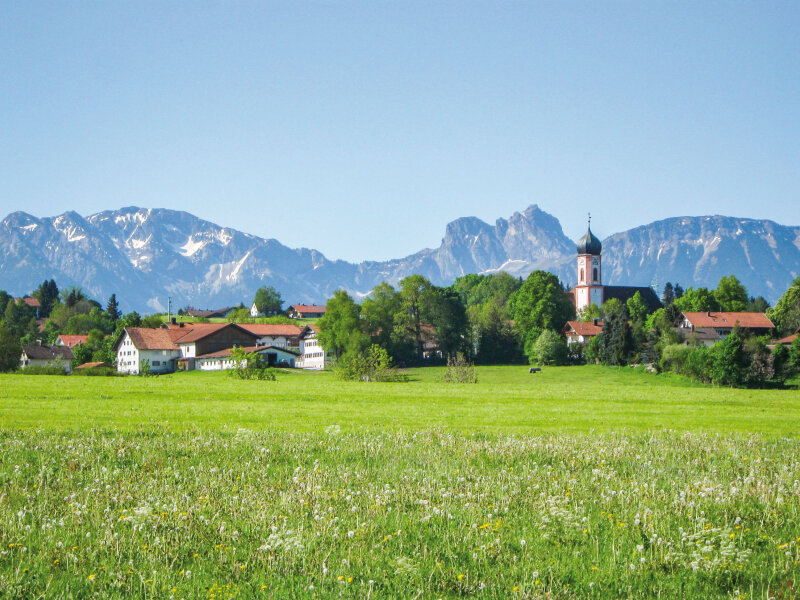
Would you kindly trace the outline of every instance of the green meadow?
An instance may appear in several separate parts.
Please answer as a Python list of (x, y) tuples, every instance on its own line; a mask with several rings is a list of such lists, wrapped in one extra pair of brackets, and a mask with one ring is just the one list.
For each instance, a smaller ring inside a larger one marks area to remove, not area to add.
[(0, 375), (0, 598), (614, 598), (796, 598), (800, 568), (800, 395), (797, 390), (732, 390), (694, 384), (681, 378), (599, 367), (552, 368), (530, 375), (525, 367), (478, 367), (479, 384), (443, 384), (441, 368), (410, 370), (407, 383), (341, 383), (329, 373), (281, 372), (275, 382), (239, 381), (222, 374), (187, 373), (145, 379)]
[(770, 435), (793, 435), (800, 430), (800, 390), (743, 390), (695, 384), (679, 376), (640, 373), (628, 368), (586, 367), (551, 367), (532, 375), (525, 366), (478, 367), (478, 384), (442, 384), (443, 369), (432, 368), (408, 370), (408, 383), (364, 383), (339, 381), (329, 372), (280, 371), (277, 382), (239, 381), (221, 373), (190, 372), (156, 377), (102, 378), (0, 375), (0, 428), (85, 429), (89, 428), (130, 430), (154, 426), (170, 430), (234, 431), (240, 427), (294, 431), (316, 431), (334, 424), (350, 431), (365, 428), (415, 430), (442, 427), (463, 433), (516, 433), (520, 434), (671, 430), (683, 431), (759, 433)]

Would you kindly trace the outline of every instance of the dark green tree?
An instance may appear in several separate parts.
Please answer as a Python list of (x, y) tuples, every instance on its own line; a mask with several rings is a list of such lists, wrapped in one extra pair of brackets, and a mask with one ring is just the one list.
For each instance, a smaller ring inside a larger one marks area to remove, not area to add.
[(116, 295), (112, 293), (112, 294), (109, 298), (108, 303), (106, 309), (106, 315), (113, 321), (117, 321), (121, 316), (119, 309), (117, 300)]
[(70, 286), (70, 287), (61, 291), (62, 302), (66, 307), (71, 308), (75, 306), (82, 301), (89, 301), (82, 289), (78, 286)]
[(673, 303), (675, 299), (674, 289), (671, 282), (666, 282), (662, 295), (662, 302), (665, 307)]
[(742, 386), (746, 380), (747, 360), (743, 346), (743, 338), (737, 328), (721, 342), (716, 343), (711, 349), (713, 357), (713, 366), (711, 370), (711, 379), (715, 384), (736, 387)]
[(19, 340), (12, 329), (0, 323), (0, 371), (10, 371), (16, 368), (19, 364), (21, 353), (21, 346)]
[(636, 348), (632, 330), (629, 321), (627, 306), (618, 300), (612, 299), (603, 304), (602, 310), (604, 317), (603, 332), (598, 335), (600, 360), (605, 364), (619, 366), (628, 364), (628, 362), (634, 355)]
[(39, 317), (44, 318), (48, 317), (59, 299), (59, 291), (54, 279), (46, 280), (30, 295), (40, 301), (41, 306), (39, 313)]

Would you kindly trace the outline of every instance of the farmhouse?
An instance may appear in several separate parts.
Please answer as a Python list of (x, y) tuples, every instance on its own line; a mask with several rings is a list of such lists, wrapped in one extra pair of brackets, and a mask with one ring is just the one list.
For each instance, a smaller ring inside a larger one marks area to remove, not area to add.
[(313, 318), (319, 318), (325, 315), (326, 307), (323, 305), (314, 305), (294, 304), (289, 307), (287, 313), (290, 318), (304, 318), (308, 319)]
[(591, 321), (568, 321), (564, 327), (563, 332), (566, 337), (568, 346), (574, 343), (588, 343), (594, 337), (603, 332), (603, 322), (599, 319), (594, 319)]
[(296, 361), (295, 366), (299, 368), (313, 370), (323, 370), (326, 366), (326, 354), (324, 349), (319, 343), (317, 336), (319, 332), (319, 328), (315, 325), (309, 325), (304, 328), (300, 336), (300, 354)]
[[(255, 353), (260, 355), (266, 364), (271, 367), (281, 366), (294, 367), (299, 353), (287, 349), (271, 346), (252, 346), (241, 348), (246, 354)], [(214, 353), (198, 356), (195, 363), (196, 369), (205, 371), (234, 369), (236, 365), (232, 357), (233, 348), (228, 348)]]
[(135, 327), (126, 327), (114, 346), (117, 357), (117, 370), (122, 373), (135, 374), (140, 374), (146, 361), (151, 373), (167, 373), (174, 372), (177, 360), (180, 356), (180, 348), (173, 342), (170, 329), (155, 329)]
[(657, 294), (648, 286), (604, 286), (602, 282), (602, 269), (601, 262), (602, 244), (589, 228), (586, 233), (579, 241), (577, 247), (577, 284), (570, 292), (578, 312), (584, 311), (591, 303), (599, 307), (605, 302), (613, 298), (625, 302), (639, 292), (649, 312), (653, 312), (662, 306)]
[(180, 355), (177, 361), (177, 368), (184, 370), (193, 370), (195, 366), (195, 359), (200, 356), (211, 354), (237, 346), (247, 347), (255, 345), (258, 336), (248, 331), (239, 325), (230, 323), (222, 324), (208, 324), (201, 326), (168, 329), (168, 334), (173, 343), (180, 349)]
[(20, 360), (20, 367), (24, 369), (29, 366), (63, 366), (66, 373), (70, 373), (72, 369), (71, 362), (75, 358), (71, 348), (64, 346), (51, 346), (37, 344), (33, 345), (23, 345)]
[(708, 311), (704, 312), (683, 312), (680, 328), (688, 337), (689, 332), (695, 332), (699, 330), (712, 330), (718, 335), (720, 339), (724, 339), (737, 325), (742, 329), (753, 335), (761, 335), (769, 333), (775, 326), (764, 313), (752, 312), (719, 312)]

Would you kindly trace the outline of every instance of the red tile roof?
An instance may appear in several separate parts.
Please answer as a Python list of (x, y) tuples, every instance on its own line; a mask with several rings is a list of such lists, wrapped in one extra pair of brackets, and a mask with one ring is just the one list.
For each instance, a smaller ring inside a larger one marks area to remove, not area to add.
[[(223, 323), (219, 324), (206, 324), (202, 327), (188, 327), (181, 329), (170, 329), (169, 334), (171, 338), (176, 344), (193, 343), (221, 330), (230, 327), (240, 329), (245, 329), (239, 325), (231, 323)], [(243, 330), (247, 333), (256, 336), (251, 331)], [(179, 332), (185, 332), (181, 336)]]
[(594, 321), (568, 321), (564, 329), (566, 333), (571, 329), (578, 335), (586, 337), (587, 336), (593, 336), (598, 335), (603, 332), (602, 324), (599, 320), (597, 325), (595, 325)]
[(752, 312), (684, 312), (683, 315), (693, 327), (720, 328), (732, 328), (738, 323), (739, 327), (750, 329), (771, 329), (775, 326), (764, 313)]
[(774, 344), (791, 345), (800, 334), (796, 333), (791, 335), (784, 338), (777, 340), (775, 340), (771, 343)]
[(139, 350), (178, 350), (179, 348), (173, 342), (170, 335), (170, 331), (166, 329), (157, 329), (134, 327), (129, 327), (125, 329), (134, 345)]
[(40, 308), (41, 304), (38, 299), (31, 297), (25, 297), (23, 298), (16, 298), (13, 300), (17, 301), (21, 300), (27, 305), (34, 308)]
[(96, 368), (99, 367), (106, 366), (104, 362), (100, 361), (101, 362), (90, 362), (84, 363), (74, 368), (77, 369), (75, 370), (82, 369)]
[(326, 309), (326, 305), (312, 305), (296, 304), (290, 306), (290, 310), (291, 309), (301, 314), (306, 313), (325, 313)]
[(298, 326), (287, 324), (239, 324), (240, 327), (260, 337), (267, 336), (283, 336), (296, 337), (300, 335), (302, 328)]
[(88, 339), (88, 335), (72, 335), (62, 334), (57, 337), (62, 343), (62, 345), (72, 348), (80, 344), (86, 343)]

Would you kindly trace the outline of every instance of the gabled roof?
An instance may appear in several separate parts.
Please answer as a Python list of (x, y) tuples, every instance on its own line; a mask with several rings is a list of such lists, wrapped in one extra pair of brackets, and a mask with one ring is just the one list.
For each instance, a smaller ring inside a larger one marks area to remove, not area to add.
[[(242, 350), (246, 353), (251, 353), (255, 352), (260, 353), (269, 350), (274, 350), (284, 352), (298, 357), (299, 353), (289, 350), (285, 348), (269, 345), (267, 346), (260, 346), (242, 347)], [(198, 359), (223, 358), (229, 357), (231, 355), (233, 348), (228, 348), (216, 352), (210, 353), (196, 357)]]
[[(134, 346), (139, 350), (179, 350), (171, 338), (169, 330), (161, 328), (157, 329), (134, 327), (128, 327), (124, 329), (130, 338)], [(120, 336), (114, 347), (115, 350), (121, 342), (124, 336)]]
[[(236, 328), (257, 339), (257, 335), (245, 329), (240, 325), (232, 323), (222, 323), (220, 324), (206, 324), (202, 327), (189, 327), (182, 329), (172, 329), (168, 330), (171, 338), (175, 344), (193, 343), (205, 338), (227, 328)], [(181, 335), (176, 334), (181, 331), (186, 332)]]
[(602, 321), (598, 320), (596, 325), (594, 321), (568, 321), (565, 326), (564, 331), (566, 332), (570, 329), (575, 332), (575, 334), (586, 337), (598, 335), (603, 332)]
[(750, 329), (771, 329), (775, 326), (764, 313), (754, 312), (712, 312), (682, 312), (684, 317), (694, 328), (732, 328), (738, 324), (740, 327)]
[(240, 324), (240, 327), (260, 337), (267, 336), (283, 336), (296, 337), (300, 335), (302, 331), (301, 327), (289, 324)]
[(325, 313), (326, 309), (326, 305), (313, 305), (295, 304), (290, 306), (290, 310), (291, 309), (301, 314), (306, 313)]
[(86, 343), (88, 339), (88, 335), (72, 335), (62, 334), (57, 337), (62, 343), (63, 345), (71, 348), (80, 344)]
[(55, 360), (53, 359), (72, 360), (75, 358), (71, 348), (64, 346), (50, 346), (49, 345), (26, 345), (22, 347), (22, 350), (29, 359), (38, 360)]
[(797, 339), (800, 334), (796, 333), (781, 339), (770, 342), (775, 345), (781, 344), (782, 345), (790, 345)]
[(90, 362), (84, 363), (74, 368), (77, 370), (95, 368), (106, 366), (104, 362), (100, 361), (101, 362)]

